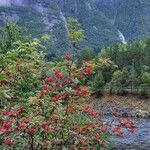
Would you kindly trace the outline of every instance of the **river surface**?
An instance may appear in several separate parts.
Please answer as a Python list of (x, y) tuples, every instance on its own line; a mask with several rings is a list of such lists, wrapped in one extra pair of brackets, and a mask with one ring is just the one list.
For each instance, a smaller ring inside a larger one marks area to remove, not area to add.
[[(112, 150), (150, 150), (150, 119), (139, 119), (137, 125), (137, 129), (136, 133), (132, 134), (127, 131), (125, 130), (127, 129), (124, 129), (126, 133), (126, 136), (124, 137), (113, 136), (112, 139)], [(108, 121), (109, 119), (109, 121), (113, 119), (110, 115), (103, 120)], [(114, 123), (115, 125), (115, 122)]]

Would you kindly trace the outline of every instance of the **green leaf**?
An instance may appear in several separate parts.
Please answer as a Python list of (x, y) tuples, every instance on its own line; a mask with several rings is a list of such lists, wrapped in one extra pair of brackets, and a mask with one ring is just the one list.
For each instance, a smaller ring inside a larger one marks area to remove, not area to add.
[(9, 98), (9, 96), (4, 92), (0, 92), (0, 99)]
[(7, 80), (8, 78), (9, 77), (5, 74), (1, 73), (0, 76), (0, 80), (2, 81), (3, 80)]
[(10, 71), (13, 73), (16, 73), (16, 69), (14, 65), (8, 65), (7, 67), (9, 70)]

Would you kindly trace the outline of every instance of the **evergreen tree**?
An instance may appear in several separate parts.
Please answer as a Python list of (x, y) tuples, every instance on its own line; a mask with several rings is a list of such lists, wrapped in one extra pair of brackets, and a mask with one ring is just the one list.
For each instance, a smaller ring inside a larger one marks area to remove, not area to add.
[(143, 72), (140, 77), (141, 83), (140, 85), (141, 89), (141, 95), (145, 97), (149, 97), (150, 95), (150, 73), (148, 72)]
[(99, 71), (95, 76), (93, 81), (92, 82), (92, 89), (93, 93), (97, 95), (98, 96), (102, 95), (103, 93), (104, 86), (105, 84), (103, 76), (101, 71)]
[(122, 92), (123, 88), (123, 83), (122, 85), (123, 81), (123, 75), (122, 71), (118, 70), (114, 72), (112, 76), (112, 78), (109, 84), (110, 88), (111, 86), (110, 93), (112, 92), (112, 91), (116, 93), (116, 91), (118, 95), (119, 94)]

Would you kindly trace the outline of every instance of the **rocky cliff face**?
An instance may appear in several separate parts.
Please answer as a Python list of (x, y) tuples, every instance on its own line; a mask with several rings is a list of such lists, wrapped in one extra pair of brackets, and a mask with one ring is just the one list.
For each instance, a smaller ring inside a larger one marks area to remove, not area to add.
[(80, 44), (80, 48), (90, 47), (97, 50), (104, 46), (107, 46), (114, 43), (119, 42), (125, 42), (146, 37), (150, 35), (150, 0), (87, 0), (0, 0), (0, 21), (2, 22), (3, 18), (7, 17), (9, 21), (15, 20), (24, 27), (26, 31), (32, 33), (33, 36), (38, 36), (42, 34), (47, 32), (51, 34), (52, 38), (52, 43), (50, 47), (50, 51), (56, 50), (60, 51), (70, 50), (71, 46), (67, 36), (66, 17), (77, 17), (82, 25), (82, 26), (85, 31), (86, 37), (84, 41)]

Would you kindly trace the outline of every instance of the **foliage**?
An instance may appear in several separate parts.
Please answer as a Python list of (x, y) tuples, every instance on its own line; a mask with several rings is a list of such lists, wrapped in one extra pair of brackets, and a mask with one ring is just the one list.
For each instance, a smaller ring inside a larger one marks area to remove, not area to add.
[(6, 21), (0, 31), (0, 35), (1, 39), (0, 44), (0, 51), (1, 53), (5, 53), (9, 51), (10, 49), (14, 48), (14, 42), (18, 41), (22, 41), (24, 40), (24, 36), (22, 30), (15, 22), (11, 23), (9, 23)]
[(97, 95), (97, 96), (101, 96), (103, 94), (103, 90), (105, 83), (103, 76), (101, 71), (99, 71), (95, 76), (93, 81), (92, 82), (92, 87), (93, 93)]
[(150, 95), (149, 96), (150, 88), (149, 90), (150, 84), (150, 73), (148, 72), (143, 72), (140, 77), (141, 81), (141, 85), (140, 85), (142, 89), (141, 92), (142, 95), (146, 97), (149, 97)]
[[(12, 106), (11, 105), (1, 110), (0, 138), (1, 143), (0, 148), (7, 149), (11, 149), (15, 148), (22, 149), (32, 149), (30, 150), (39, 149), (67, 149), (71, 150), (76, 149), (98, 149), (107, 148), (109, 143), (107, 140), (107, 134), (111, 133), (121, 135), (119, 136), (124, 136), (124, 131), (118, 126), (112, 128), (108, 125), (103, 124), (98, 118), (99, 117), (98, 112), (95, 111), (91, 106), (84, 103), (86, 97), (90, 96), (90, 92), (88, 87), (83, 86), (80, 81), (84, 79), (91, 71), (87, 72), (88, 65), (84, 65), (78, 69), (72, 61), (71, 56), (72, 55), (66, 54), (65, 59), (57, 63), (53, 63), (51, 69), (51, 76), (46, 76), (41, 83), (41, 90), (33, 97), (29, 97), (28, 101), (26, 105), (22, 104), (20, 105), (16, 102), (16, 105)], [(121, 119), (119, 114), (113, 113), (114, 117), (119, 118), (119, 124), (128, 127), (130, 132), (135, 132), (135, 126), (130, 119)], [(11, 101), (15, 101), (14, 99)]]
[(30, 41), (29, 40), (25, 40), (26, 37), (22, 35), (19, 27), (14, 23), (10, 24), (6, 24), (5, 31), (2, 38), (1, 39), (0, 43), (3, 43), (0, 50), (0, 74), (1, 92), (0, 92), (2, 96), (1, 97), (5, 99), (5, 96), (9, 99), (13, 98), (19, 101), (27, 100), (25, 99), (36, 92), (35, 91), (40, 87), (38, 86), (40, 75), (40, 66), (41, 68), (43, 62), (42, 61), (43, 57), (42, 53), (38, 53), (37, 49), (40, 48), (38, 47), (43, 48), (42, 44), (41, 46), (41, 41), (37, 39), (34, 39)]
[(84, 34), (82, 29), (81, 31), (81, 25), (78, 21), (77, 19), (69, 17), (67, 21), (67, 25), (69, 34), (69, 38), (75, 50), (76, 43), (77, 44), (80, 42), (84, 39)]
[[(120, 93), (128, 92), (135, 93), (135, 91), (140, 91), (141, 89), (141, 77), (144, 71), (145, 72), (149, 72), (150, 56), (149, 46), (150, 47), (149, 39), (141, 41), (140, 41), (139, 41), (129, 44), (121, 44), (110, 47), (103, 48), (101, 52), (99, 54), (98, 58), (95, 58), (95, 61), (100, 62), (100, 64), (99, 66), (97, 62), (97, 70), (101, 70), (104, 77), (104, 79), (107, 85), (106, 88), (109, 88), (112, 93), (114, 88), (114, 92), (117, 91)], [(100, 65), (104, 64), (109, 64), (108, 61), (111, 61), (114, 67), (110, 69), (107, 65), (103, 65), (106, 67), (102, 67)], [(147, 85), (147, 89), (149, 89), (150, 87), (149, 85)], [(139, 92), (135, 94), (140, 94), (140, 92)]]
[[(49, 63), (49, 75), (46, 75), (48, 72), (42, 75), (43, 79), (42, 81), (36, 78), (36, 83), (38, 84), (39, 90), (33, 87), (35, 80), (30, 76), (35, 75), (38, 77), (38, 71), (40, 71), (41, 57), (36, 51), (36, 46), (40, 45), (39, 40), (35, 39), (29, 43), (20, 43), (16, 50), (12, 50), (2, 55), (5, 63), (8, 56), (8, 54), (16, 53), (15, 57), (11, 57), (6, 61), (10, 60), (12, 65), (18, 69), (11, 75), (13, 76), (7, 78), (6, 69), (2, 70), (1, 78), (3, 82), (3, 87), (8, 86), (9, 93), (13, 92), (15, 87), (16, 92), (11, 99), (3, 98), (4, 103), (0, 110), (0, 116), (1, 120), (0, 125), (0, 149), (31, 149), (29, 150), (44, 149), (50, 150), (61, 149), (71, 150), (82, 149), (89, 149), (98, 150), (106, 148), (109, 148), (108, 136), (110, 133), (117, 135), (124, 136), (124, 131), (120, 128), (123, 126), (127, 127), (130, 132), (135, 132), (135, 127), (134, 123), (130, 118), (124, 119), (117, 113), (113, 113), (114, 117), (118, 119), (118, 126), (112, 128), (109, 124), (105, 124), (99, 120), (99, 113), (92, 108), (85, 100), (90, 96), (90, 88), (83, 84), (87, 76), (92, 73), (93, 69), (92, 64), (85, 62), (80, 69), (75, 65), (70, 54), (66, 54), (63, 59), (57, 62)], [(25, 97), (26, 101), (21, 100), (24, 96), (22, 92), (31, 92), (31, 91), (35, 93)], [(12, 87), (6, 82), (13, 83)], [(31, 88), (29, 83), (32, 83), (32, 90)], [(23, 89), (22, 90), (22, 86), (27, 88)], [(21, 103), (17, 103), (19, 99)], [(8, 61), (6, 64), (10, 65)], [(16, 89), (19, 85), (21, 87)], [(24, 69), (27, 65), (28, 68)]]
[[(116, 89), (118, 94), (121, 89), (122, 91), (123, 86), (122, 88), (123, 74), (120, 70), (118, 70), (114, 72), (112, 76), (112, 79), (109, 84), (111, 88), (112, 86), (113, 87), (115, 91)], [(111, 90), (112, 90), (113, 89), (111, 89)]]
[(87, 48), (83, 50), (82, 49), (80, 56), (81, 58), (80, 59), (85, 61), (89, 61), (93, 59), (95, 57), (95, 53), (93, 49)]
[(83, 49), (78, 55), (77, 60), (77, 65), (83, 65), (81, 64), (85, 61), (89, 61), (93, 59), (94, 59), (94, 58), (96, 54), (92, 49), (88, 48), (85, 48), (87, 49)]

